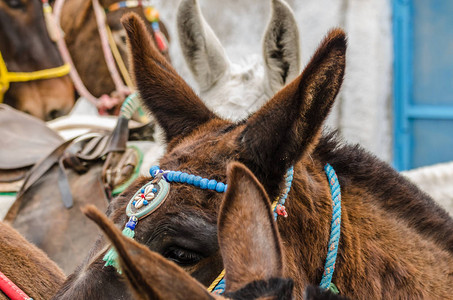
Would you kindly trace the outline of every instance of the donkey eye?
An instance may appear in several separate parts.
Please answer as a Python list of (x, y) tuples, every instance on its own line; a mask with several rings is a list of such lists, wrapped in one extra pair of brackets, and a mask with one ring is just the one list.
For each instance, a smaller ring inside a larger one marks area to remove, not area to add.
[(168, 259), (173, 261), (179, 265), (184, 266), (188, 266), (193, 265), (200, 261), (203, 257), (199, 254), (189, 250), (177, 247), (170, 247), (169, 249), (164, 252), (163, 256)]
[(6, 1), (8, 5), (8, 6), (12, 7), (10, 8), (18, 9), (23, 7), (24, 6), (22, 1), (20, 0), (8, 0)]

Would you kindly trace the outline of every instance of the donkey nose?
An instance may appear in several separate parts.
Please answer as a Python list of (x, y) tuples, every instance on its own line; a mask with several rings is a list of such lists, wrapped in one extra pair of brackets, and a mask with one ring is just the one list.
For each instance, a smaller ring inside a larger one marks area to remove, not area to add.
[(47, 113), (45, 117), (45, 121), (49, 121), (62, 116), (66, 114), (66, 112), (62, 110), (58, 109), (52, 109)]

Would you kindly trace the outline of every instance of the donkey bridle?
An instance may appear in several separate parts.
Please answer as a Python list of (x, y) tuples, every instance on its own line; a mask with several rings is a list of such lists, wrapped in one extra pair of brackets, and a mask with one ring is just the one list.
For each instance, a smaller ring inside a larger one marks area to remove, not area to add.
[(12, 72), (8, 71), (6, 64), (0, 52), (0, 103), (2, 103), (4, 95), (8, 90), (11, 82), (24, 82), (55, 78), (62, 77), (69, 74), (70, 68), (69, 64), (64, 64), (58, 67), (45, 69), (37, 71), (27, 72)]
[[(123, 235), (133, 238), (135, 234), (134, 230), (139, 220), (149, 215), (162, 205), (167, 198), (170, 188), (170, 182), (188, 184), (202, 189), (206, 189), (222, 193), (227, 190), (227, 184), (210, 179), (179, 171), (161, 170), (159, 166), (152, 166), (149, 171), (153, 179), (140, 188), (130, 200), (126, 208), (126, 214), (130, 217), (123, 231)], [(321, 288), (330, 290), (334, 293), (338, 293), (336, 286), (331, 282), (334, 271), (340, 235), (341, 219), (341, 191), (338, 179), (332, 166), (327, 163), (324, 168), (329, 183), (333, 205), (331, 228), (326, 261), (320, 285)], [(285, 176), (285, 188), (280, 196), (273, 202), (272, 208), (276, 222), (279, 214), (284, 217), (288, 216), (284, 203), (290, 191), (294, 172), (293, 167), (290, 167)], [(225, 271), (224, 269), (208, 288), (208, 291), (214, 294), (223, 294), (225, 290), (225, 281), (224, 279)], [(112, 247), (104, 257), (105, 266), (114, 266), (120, 274), (121, 272), (117, 260), (117, 255)]]

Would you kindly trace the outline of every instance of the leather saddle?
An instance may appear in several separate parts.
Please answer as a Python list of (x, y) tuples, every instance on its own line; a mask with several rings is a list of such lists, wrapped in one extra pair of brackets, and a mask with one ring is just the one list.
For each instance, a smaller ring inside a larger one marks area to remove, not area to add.
[(39, 160), (48, 155), (57, 147), (65, 141), (55, 132), (46, 126), (46, 123), (41, 120), (19, 111), (5, 104), (0, 104), (0, 135), (1, 139), (0, 150), (0, 192), (17, 192), (19, 189), (28, 170)]
[(129, 180), (139, 167), (140, 158), (136, 149), (127, 146), (128, 140), (153, 141), (154, 125), (149, 124), (129, 129), (128, 125), (129, 121), (125, 118), (119, 116), (115, 129), (111, 131), (90, 132), (65, 141), (42, 121), (5, 105), (0, 105), (0, 136), (6, 137), (6, 142), (0, 146), (0, 191), (17, 191), (17, 200), (10, 209), (4, 220), (9, 221), (13, 220), (20, 209), (27, 202), (21, 196), (26, 192), (48, 172), (58, 166), (57, 186), (62, 200), (65, 207), (69, 208), (73, 206), (73, 200), (70, 180), (67, 175), (68, 168), (78, 174), (83, 174), (89, 171), (92, 166), (102, 163), (102, 172), (98, 188), (102, 190), (108, 203), (112, 198), (112, 192)]

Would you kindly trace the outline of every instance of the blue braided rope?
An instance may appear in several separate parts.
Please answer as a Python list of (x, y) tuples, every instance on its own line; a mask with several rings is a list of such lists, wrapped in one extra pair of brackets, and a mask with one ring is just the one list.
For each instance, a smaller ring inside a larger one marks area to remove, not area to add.
[(124, 101), (121, 107), (120, 112), (120, 116), (124, 117), (130, 120), (135, 111), (141, 106), (141, 102), (140, 97), (139, 97), (137, 92), (130, 94)]
[(223, 277), (215, 287), (212, 291), (211, 293), (217, 295), (222, 295), (224, 293), (226, 286), (225, 281), (225, 277)]
[(285, 176), (285, 188), (283, 192), (279, 197), (277, 203), (279, 203), (275, 206), (273, 211), (274, 215), (274, 219), (277, 220), (278, 215), (276, 211), (277, 210), (277, 206), (280, 205), (284, 206), (286, 200), (291, 189), (292, 181), (293, 179), (294, 169), (292, 165), (287, 171), (287, 172)]
[(330, 164), (326, 164), (324, 168), (326, 174), (329, 181), (333, 206), (331, 226), (330, 239), (328, 245), (328, 251), (326, 261), (325, 263), (323, 276), (320, 285), (321, 288), (325, 289), (329, 289), (331, 286), (332, 277), (335, 269), (335, 265), (337, 254), (339, 241), (340, 237), (341, 217), (341, 192), (339, 182), (334, 169)]

